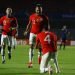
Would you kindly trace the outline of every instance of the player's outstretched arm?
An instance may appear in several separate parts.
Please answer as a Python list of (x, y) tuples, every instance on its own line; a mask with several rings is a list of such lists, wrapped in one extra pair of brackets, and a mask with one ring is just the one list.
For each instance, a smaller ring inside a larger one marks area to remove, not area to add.
[(0, 30), (4, 29), (3, 28), (3, 23), (4, 17), (1, 17), (0, 20)]
[(30, 30), (31, 28), (31, 21), (29, 21), (29, 22), (24, 33), (24, 36), (26, 36)]

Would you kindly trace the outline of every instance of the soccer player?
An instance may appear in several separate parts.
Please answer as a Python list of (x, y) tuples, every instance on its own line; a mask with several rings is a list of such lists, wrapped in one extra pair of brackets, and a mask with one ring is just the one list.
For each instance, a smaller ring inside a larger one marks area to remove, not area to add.
[[(46, 17), (44, 14), (42, 14), (43, 9), (41, 5), (39, 4), (37, 4), (35, 8), (35, 13), (30, 16), (28, 25), (27, 26), (26, 30), (24, 34), (25, 35), (29, 32), (30, 32), (29, 41), (30, 46), (29, 53), (29, 63), (28, 67), (32, 67), (33, 63), (32, 65), (33, 56), (33, 53), (34, 49), (35, 39), (38, 33), (40, 33), (44, 23), (48, 21), (47, 15)], [(41, 49), (39, 49), (38, 56), (39, 63), (40, 63), (41, 55), (41, 51), (40, 53)], [(49, 26), (48, 27), (49, 29)]]
[(5, 48), (7, 44), (8, 47), (8, 58), (11, 59), (11, 54), (12, 40), (12, 30), (13, 30), (17, 27), (13, 27), (13, 25), (16, 25), (16, 18), (12, 16), (12, 9), (11, 8), (7, 8), (6, 11), (6, 15), (0, 18), (0, 26), (2, 26), (2, 28), (0, 28), (1, 29), (2, 29), (1, 42), (2, 49), (1, 47), (2, 62), (4, 65), (5, 61)]
[(66, 43), (68, 32), (65, 24), (61, 30), (61, 39), (60, 48), (60, 50), (63, 44), (63, 49), (65, 49)]
[(56, 68), (56, 73), (60, 72), (59, 71), (57, 59), (56, 55), (57, 49), (57, 38), (55, 34), (51, 32), (49, 32), (47, 27), (45, 26), (42, 31), (42, 32), (37, 35), (36, 42), (36, 48), (40, 46), (42, 47), (42, 55), (43, 53), (40, 65), (40, 73), (45, 73), (46, 71), (50, 71), (50, 73), (52, 73), (52, 69), (50, 65), (49, 64), (49, 60), (52, 59), (54, 60), (55, 70)]

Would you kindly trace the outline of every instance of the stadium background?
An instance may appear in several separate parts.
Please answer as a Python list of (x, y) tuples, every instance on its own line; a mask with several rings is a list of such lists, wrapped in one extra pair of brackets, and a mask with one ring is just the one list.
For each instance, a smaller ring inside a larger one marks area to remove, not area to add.
[(11, 7), (13, 10), (13, 15), (17, 18), (19, 26), (18, 32), (19, 30), (19, 34), (18, 38), (20, 39), (24, 39), (25, 37), (24, 38), (23, 33), (25, 29), (28, 22), (28, 19), (31, 13), (32, 14), (34, 12), (34, 8), (37, 3), (43, 4), (42, 5), (44, 10), (42, 11), (47, 15), (48, 15), (50, 21), (51, 29), (52, 31), (57, 32), (55, 33), (59, 36), (57, 37), (60, 37), (60, 29), (61, 29), (63, 25), (67, 25), (67, 27), (71, 34), (70, 35), (69, 39), (74, 40), (75, 40), (75, 34), (74, 36), (75, 30), (75, 4), (74, 0), (64, 0), (66, 1), (62, 0), (58, 1), (59, 0), (0, 0), (0, 17), (4, 15), (5, 13), (5, 11), (7, 7)]

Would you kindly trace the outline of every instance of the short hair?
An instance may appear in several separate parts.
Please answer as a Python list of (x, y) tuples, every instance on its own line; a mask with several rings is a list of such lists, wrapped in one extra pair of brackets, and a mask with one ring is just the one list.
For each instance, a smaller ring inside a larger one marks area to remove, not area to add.
[(36, 7), (42, 7), (42, 5), (40, 4), (36, 4)]
[(12, 8), (7, 8), (6, 11), (9, 10), (12, 12)]

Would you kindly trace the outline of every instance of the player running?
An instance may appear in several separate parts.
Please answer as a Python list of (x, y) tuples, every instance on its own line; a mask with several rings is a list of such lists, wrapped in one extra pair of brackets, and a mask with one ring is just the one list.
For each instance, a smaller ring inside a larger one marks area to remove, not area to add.
[[(30, 32), (29, 41), (30, 46), (29, 53), (29, 63), (28, 67), (32, 67), (33, 53), (34, 49), (35, 39), (38, 33), (40, 33), (44, 23), (48, 21), (48, 18), (44, 15), (42, 14), (42, 10), (43, 10), (41, 5), (37, 4), (35, 8), (35, 13), (30, 16), (28, 25), (27, 26), (26, 30), (24, 34), (25, 35), (29, 32)], [(40, 53), (41, 49), (39, 49), (38, 56), (38, 60), (40, 64), (41, 55), (41, 51)]]
[(12, 9), (11, 8), (7, 8), (6, 11), (6, 15), (2, 17), (1, 16), (0, 22), (0, 26), (2, 26), (2, 28), (0, 28), (1, 29), (2, 29), (1, 43), (2, 48), (1, 48), (2, 62), (4, 65), (5, 61), (5, 48), (7, 44), (8, 48), (8, 58), (11, 59), (11, 54), (12, 40), (12, 30), (16, 29), (17, 28), (12, 26), (17, 25), (16, 18), (12, 16)]
[(49, 64), (50, 59), (53, 59), (54, 60), (55, 70), (56, 68), (56, 73), (57, 73), (61, 72), (59, 70), (57, 59), (56, 53), (57, 51), (57, 36), (53, 33), (48, 31), (48, 28), (45, 26), (42, 31), (42, 32), (37, 35), (36, 42), (36, 48), (40, 46), (42, 47), (42, 55), (43, 53), (40, 65), (40, 73), (44, 73), (49, 70), (50, 73), (52, 73), (52, 69), (50, 65)]

